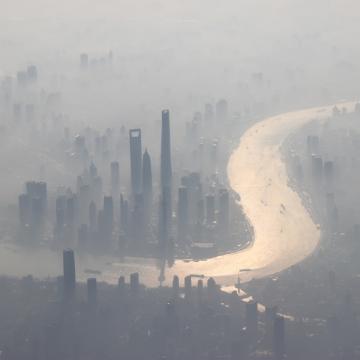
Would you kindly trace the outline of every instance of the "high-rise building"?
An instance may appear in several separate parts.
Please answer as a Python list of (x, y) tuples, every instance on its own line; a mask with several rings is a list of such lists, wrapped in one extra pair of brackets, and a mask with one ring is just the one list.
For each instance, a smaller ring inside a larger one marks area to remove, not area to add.
[(139, 249), (139, 245), (144, 243), (145, 239), (145, 227), (144, 204), (143, 194), (136, 194), (134, 198), (134, 208), (132, 212), (132, 216), (131, 223), (132, 226), (131, 231), (133, 241), (132, 245)]
[(324, 164), (324, 175), (327, 182), (331, 182), (333, 178), (334, 174), (334, 165), (333, 161), (325, 161)]
[(143, 179), (143, 191), (145, 207), (148, 210), (150, 210), (152, 198), (152, 177), (151, 160), (150, 156), (147, 150), (148, 149), (146, 149), (143, 155), (143, 169), (142, 173)]
[(171, 233), (171, 220), (172, 222), (171, 213), (171, 193), (169, 187), (162, 187), (162, 193), (160, 197), (159, 212), (159, 239), (160, 251), (163, 255), (165, 253), (170, 241)]
[(180, 286), (179, 281), (179, 277), (176, 275), (174, 275), (172, 283), (173, 295), (174, 298), (177, 298), (179, 294), (179, 288)]
[(27, 68), (27, 77), (30, 82), (35, 82), (37, 80), (38, 74), (37, 67), (34, 65), (29, 65)]
[(265, 337), (264, 339), (266, 343), (266, 345), (270, 346), (273, 340), (273, 333), (275, 320), (277, 316), (277, 310), (278, 310), (276, 306), (271, 307), (267, 306), (265, 309)]
[(130, 151), (130, 156), (131, 178), (131, 183), (133, 195), (138, 194), (142, 192), (142, 154), (141, 133), (141, 129), (129, 129)]
[(161, 187), (170, 187), (171, 190), (172, 176), (171, 153), (170, 127), (169, 110), (162, 110), (162, 117), (161, 140)]
[(132, 295), (137, 295), (139, 291), (139, 273), (133, 273), (131, 274), (130, 275), (130, 291)]
[(63, 267), (64, 289), (64, 295), (65, 299), (73, 299), (75, 296), (76, 281), (75, 262), (74, 254), (73, 250), (68, 249), (63, 251)]
[(184, 288), (185, 298), (189, 300), (191, 298), (192, 288), (192, 280), (191, 275), (184, 277)]
[(323, 171), (323, 162), (322, 157), (314, 154), (312, 156), (312, 173), (314, 178), (318, 180), (321, 180)]
[(257, 339), (258, 318), (258, 313), (257, 302), (253, 301), (249, 301), (251, 302), (246, 303), (246, 328), (249, 335), (252, 343), (256, 343)]
[(26, 193), (32, 198), (37, 198), (41, 199), (41, 201), (44, 211), (47, 207), (47, 184), (44, 182), (40, 182), (30, 181), (26, 183)]
[(125, 290), (126, 285), (125, 281), (125, 277), (124, 276), (120, 276), (118, 280), (118, 289), (123, 295), (123, 293)]
[(200, 179), (200, 174), (196, 172), (192, 172), (187, 176), (182, 177), (181, 181), (181, 185), (186, 187), (187, 191), (188, 207), (188, 220), (190, 225), (194, 225), (198, 223), (199, 217), (198, 206), (199, 202), (202, 198), (202, 187)]

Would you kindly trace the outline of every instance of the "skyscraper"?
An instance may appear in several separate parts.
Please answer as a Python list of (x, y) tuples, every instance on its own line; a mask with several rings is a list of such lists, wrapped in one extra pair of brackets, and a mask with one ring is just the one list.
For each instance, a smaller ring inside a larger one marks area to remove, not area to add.
[(133, 296), (137, 295), (139, 291), (139, 284), (140, 286), (139, 279), (139, 273), (134, 273), (130, 274), (130, 291)]
[(136, 194), (134, 200), (134, 208), (132, 212), (131, 225), (131, 233), (133, 240), (133, 246), (137, 247), (145, 241), (145, 227), (144, 206), (144, 202), (143, 195), (141, 194)]
[(141, 133), (141, 129), (129, 129), (130, 151), (130, 157), (131, 177), (131, 181), (132, 191), (134, 195), (141, 193), (142, 189), (142, 156)]
[(161, 186), (163, 187), (167, 186), (171, 188), (172, 175), (171, 156), (170, 132), (170, 127), (169, 110), (162, 110), (162, 118), (161, 141)]
[(162, 193), (160, 197), (159, 212), (159, 236), (160, 254), (165, 255), (167, 248), (171, 235), (171, 195), (169, 187), (162, 187)]
[(74, 298), (75, 296), (76, 279), (75, 268), (75, 263), (74, 254), (73, 250), (68, 249), (63, 251), (63, 267), (64, 289), (64, 295), (65, 299), (69, 300)]
[(258, 318), (258, 315), (257, 302), (253, 301), (249, 301), (251, 302), (246, 303), (246, 328), (247, 332), (249, 335), (252, 343), (256, 343), (257, 339)]
[(151, 160), (150, 156), (147, 150), (146, 149), (143, 155), (143, 170), (142, 174), (143, 178), (143, 195), (144, 205), (145, 217), (146, 225), (148, 222), (152, 204), (152, 179)]

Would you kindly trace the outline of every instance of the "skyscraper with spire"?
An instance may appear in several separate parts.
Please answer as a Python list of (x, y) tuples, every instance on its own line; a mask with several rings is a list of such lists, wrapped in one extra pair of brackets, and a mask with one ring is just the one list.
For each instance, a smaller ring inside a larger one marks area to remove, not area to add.
[(151, 211), (152, 201), (152, 178), (151, 159), (147, 149), (146, 149), (143, 155), (143, 166), (142, 170), (143, 184), (143, 197), (144, 201), (145, 219), (146, 223), (148, 223), (149, 217)]
[(170, 187), (171, 189), (172, 176), (171, 153), (170, 131), (170, 127), (169, 110), (162, 110), (162, 118), (161, 141), (161, 187)]
[(162, 117), (161, 140), (161, 165), (160, 163), (161, 191), (160, 216), (160, 243), (162, 243), (163, 248), (166, 248), (171, 236), (172, 231), (171, 226), (172, 220), (172, 177), (171, 154), (170, 127), (169, 110), (162, 110)]
[(142, 154), (141, 133), (141, 129), (132, 129), (129, 131), (130, 149), (130, 156), (131, 178), (131, 182), (133, 195), (140, 194), (142, 190)]

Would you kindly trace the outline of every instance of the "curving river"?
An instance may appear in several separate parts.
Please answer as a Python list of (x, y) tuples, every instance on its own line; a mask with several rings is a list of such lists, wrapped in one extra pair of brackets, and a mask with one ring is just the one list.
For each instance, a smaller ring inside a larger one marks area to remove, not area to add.
[[(166, 269), (165, 283), (169, 283), (175, 273), (181, 277), (190, 274), (202, 274), (208, 277), (215, 277), (218, 282), (225, 286), (232, 286), (236, 281), (240, 270), (240, 278), (242, 282), (255, 278), (264, 277), (281, 271), (301, 261), (314, 251), (320, 240), (320, 230), (314, 222), (299, 196), (290, 186), (285, 164), (282, 160), (281, 146), (287, 137), (308, 122), (314, 120), (321, 121), (331, 116), (334, 105), (291, 112), (265, 119), (257, 123), (244, 133), (238, 147), (230, 157), (228, 165), (228, 176), (230, 185), (240, 196), (240, 201), (246, 215), (254, 230), (254, 241), (252, 246), (239, 252), (228, 254), (202, 261), (176, 261), (173, 267)], [(58, 275), (61, 271), (61, 260), (58, 255), (47, 250), (27, 253), (25, 250), (3, 245), (0, 258), (0, 274), (21, 275), (31, 273), (40, 277)], [(149, 286), (158, 285), (159, 270), (153, 260), (129, 259), (124, 262), (109, 258), (85, 256), (77, 260), (78, 272), (81, 278), (85, 278), (84, 270), (88, 268), (102, 270), (102, 275), (98, 278), (110, 282), (116, 282), (120, 274), (128, 274), (134, 271), (139, 271), (142, 282)], [(336, 104), (352, 111), (354, 102)]]

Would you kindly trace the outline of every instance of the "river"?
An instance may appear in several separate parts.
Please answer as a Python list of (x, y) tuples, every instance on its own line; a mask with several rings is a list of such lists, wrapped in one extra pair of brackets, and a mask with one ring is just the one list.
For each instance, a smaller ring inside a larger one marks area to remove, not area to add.
[[(285, 164), (282, 159), (281, 147), (286, 138), (311, 120), (323, 121), (331, 116), (333, 105), (286, 113), (267, 118), (250, 127), (241, 137), (239, 145), (230, 157), (227, 170), (230, 186), (240, 197), (241, 205), (254, 231), (254, 240), (251, 246), (241, 251), (201, 261), (176, 261), (172, 268), (167, 268), (165, 272), (165, 283), (171, 282), (174, 273), (182, 277), (189, 274), (199, 274), (215, 278), (217, 282), (225, 286), (233, 286), (239, 274), (242, 283), (255, 278), (265, 277), (279, 272), (303, 260), (315, 250), (320, 240), (321, 231), (303, 204), (301, 198), (290, 186)], [(1, 249), (0, 262), (0, 273), (19, 276), (31, 273), (38, 277), (55, 276), (61, 273), (62, 258), (57, 254), (45, 249), (30, 251), (10, 245), (3, 245)], [(83, 272), (88, 268), (100, 270), (99, 280), (115, 283), (121, 274), (127, 275), (132, 272), (139, 271), (142, 282), (149, 286), (154, 286), (158, 284), (159, 269), (154, 260), (130, 259), (123, 261), (109, 257), (82, 256), (77, 259), (77, 268), (80, 279), (84, 279), (87, 275)], [(356, 103), (348, 102), (337, 105), (352, 111)]]

